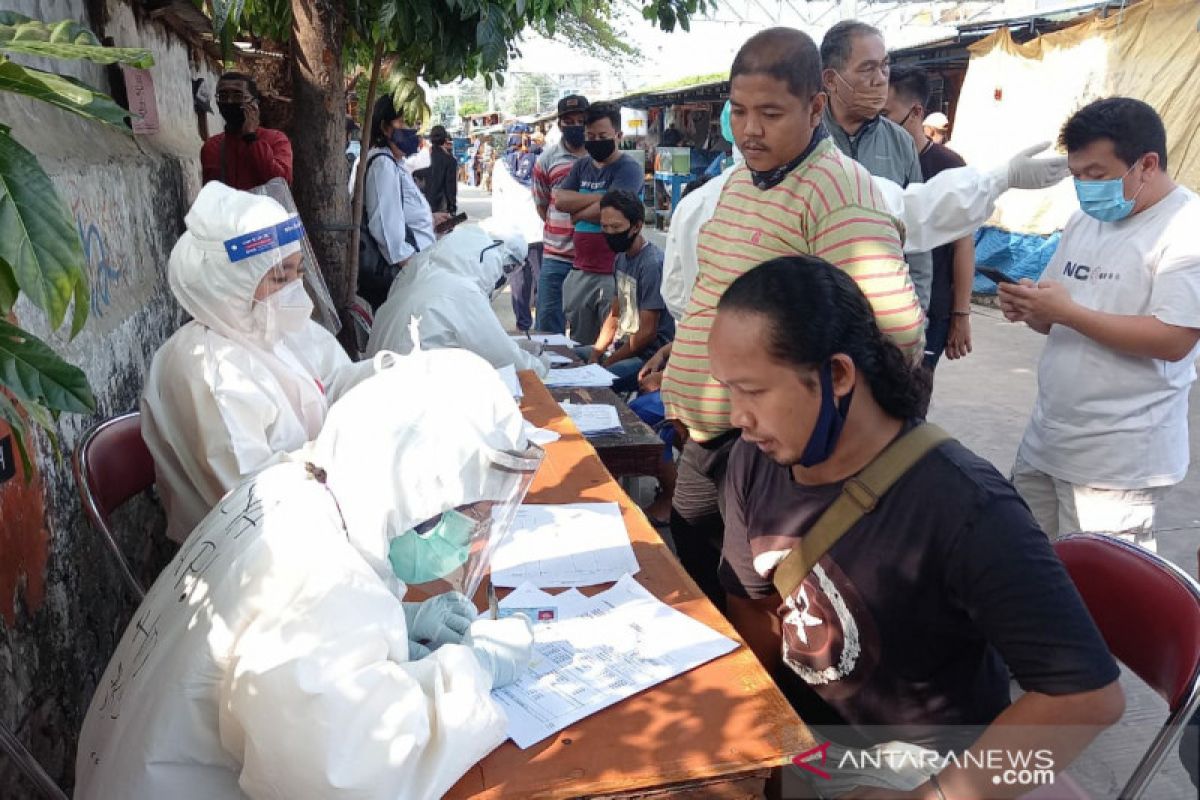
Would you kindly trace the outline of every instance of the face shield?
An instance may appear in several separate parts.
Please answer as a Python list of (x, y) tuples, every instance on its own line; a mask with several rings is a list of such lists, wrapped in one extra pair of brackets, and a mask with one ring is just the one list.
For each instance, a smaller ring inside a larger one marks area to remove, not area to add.
[(528, 426), (500, 377), (487, 361), (464, 349), (443, 349), (389, 357), (390, 366), (359, 384), (333, 405), (312, 450), (312, 461), (326, 471), (328, 485), (341, 509), (349, 540), (383, 579), (408, 585), (418, 598), (454, 589), (472, 597), (489, 571), (495, 548), (505, 536), (543, 457), (543, 451), (528, 441)]
[(493, 240), (492, 244), (482, 250), (479, 256), (480, 263), (484, 268), (486, 274), (495, 274), (497, 267), (500, 273), (493, 286), (489, 291), (489, 300), (493, 300), (500, 294), (507, 283), (510, 275), (523, 265), (523, 261), (517, 258), (515, 252), (501, 240)]
[(259, 270), (266, 266), (252, 297), (250, 310), (253, 330), (269, 343), (274, 343), (287, 334), (301, 331), (313, 314), (313, 305), (302, 280), (303, 258), (299, 243), (304, 235), (303, 225), (297, 216), (292, 216), (279, 223), (225, 240), (223, 246), (231, 264), (236, 268), (241, 263), (253, 259)]
[[(306, 232), (302, 231), (298, 240), (299, 250), (302, 256), (303, 284), (315, 310), (314, 319), (332, 334), (337, 335), (341, 328), (341, 323), (334, 303)], [(280, 178), (275, 178), (267, 183), (253, 189), (251, 193), (272, 198), (280, 204), (290, 214), (297, 215), (298, 211), (287, 183)]]
[(522, 451), (481, 450), (477, 464), (479, 483), (467, 496), (477, 498), (444, 511), (404, 531), (390, 541), (388, 559), (394, 575), (418, 595), (427, 597), (450, 591), (457, 591), (472, 598), (490, 571), (490, 564), (496, 548), (508, 534), (518, 509), (529, 489), (545, 453), (534, 444)]

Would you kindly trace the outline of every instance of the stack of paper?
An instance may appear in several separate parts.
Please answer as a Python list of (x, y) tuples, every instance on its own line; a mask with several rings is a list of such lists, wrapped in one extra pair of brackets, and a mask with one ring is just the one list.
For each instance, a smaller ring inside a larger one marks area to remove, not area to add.
[(602, 404), (576, 404), (566, 401), (560, 405), (584, 436), (620, 435), (623, 431), (616, 408), (610, 405)]
[(570, 357), (553, 352), (543, 353), (548, 357), (551, 367), (559, 367), (572, 364), (574, 362)]
[(523, 398), (523, 393), (515, 367), (512, 364), (497, 368), (498, 373), (514, 398), (519, 399)]
[(637, 573), (640, 569), (632, 549), (619, 507), (615, 502), (602, 503), (544, 504), (523, 505), (518, 509), (508, 534), (496, 549), (491, 562), (491, 580), (495, 586), (514, 587), (528, 581), (541, 588), (587, 586), (616, 581), (623, 575)]
[(611, 386), (616, 377), (612, 372), (597, 364), (590, 364), (580, 367), (553, 369), (543, 380), (546, 386), (552, 388), (606, 388)]
[(500, 615), (526, 613), (534, 623), (535, 642), (532, 666), (517, 682), (493, 692), (493, 696), (508, 714), (508, 733), (519, 747), (526, 749), (585, 717), (733, 650), (737, 643), (658, 600), (626, 574), (609, 590), (588, 599), (575, 589), (553, 596), (523, 584), (500, 603)]
[(544, 333), (531, 333), (527, 336), (525, 333), (513, 335), (510, 337), (516, 340), (531, 340), (547, 346), (578, 346), (579, 343), (564, 334)]

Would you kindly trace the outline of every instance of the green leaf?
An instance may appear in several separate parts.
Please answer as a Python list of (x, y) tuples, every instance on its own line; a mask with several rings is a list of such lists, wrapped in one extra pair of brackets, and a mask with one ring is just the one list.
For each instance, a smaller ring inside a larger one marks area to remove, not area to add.
[(102, 65), (107, 64), (119, 63), (145, 69), (154, 65), (153, 56), (149, 50), (141, 48), (120, 48), (99, 46), (88, 44), (68, 44), (34, 40), (35, 41), (14, 39), (0, 43), (0, 50), (15, 53), (51, 58), (74, 60), (85, 60)]
[(10, 265), (6, 261), (0, 260), (0, 316), (6, 316), (12, 309), (20, 290), (17, 284)]
[(47, 344), (6, 320), (0, 320), (0, 387), (9, 390), (19, 402), (26, 406), (41, 405), (53, 412), (62, 412), (86, 414), (95, 411), (95, 400), (83, 371), (60, 358)]
[(75, 284), (81, 279), (84, 256), (77, 228), (57, 194), (52, 183), (33, 155), (12, 138), (6, 128), (0, 131), (0, 258), (10, 265), (18, 285), (34, 304), (47, 313), (53, 330), (62, 324), (68, 303), (75, 292)]
[(73, 296), (73, 310), (71, 327), (69, 336), (72, 340), (82, 331), (87, 321), (90, 311), (90, 288), (86, 271), (81, 271), (78, 279), (75, 284)]
[(106, 95), (96, 91), (78, 81), (52, 73), (20, 65), (11, 61), (2, 61), (0, 65), (0, 89), (36, 99), (86, 118), (106, 123), (129, 133), (124, 118), (135, 115), (118, 105)]
[(11, 399), (0, 391), (0, 419), (7, 423), (11, 429), (13, 438), (23, 467), (26, 483), (32, 479), (32, 464), (24, 441), (25, 423)]

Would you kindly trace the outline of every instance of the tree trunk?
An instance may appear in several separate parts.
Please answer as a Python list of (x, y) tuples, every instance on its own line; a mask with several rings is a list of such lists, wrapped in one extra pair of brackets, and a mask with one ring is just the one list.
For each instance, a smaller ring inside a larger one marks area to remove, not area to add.
[(346, 263), (347, 243), (351, 228), (350, 204), (347, 191), (348, 165), (343, 155), (345, 148), (345, 86), (341, 58), (346, 22), (337, 0), (291, 0), (293, 19), (290, 65), (293, 115), (289, 136), (293, 144), (294, 172), (293, 194), (300, 214), (343, 325), (342, 344), (353, 340), (352, 325), (345, 310), (355, 291), (354, 281)]
[[(366, 165), (368, 161), (367, 157), (371, 138), (374, 134), (371, 127), (384, 45), (380, 41), (375, 48), (371, 68), (368, 92), (364, 113), (361, 138), (361, 155), (356, 171), (351, 211), (351, 218), (357, 220), (362, 218), (364, 199)], [(356, 226), (350, 235), (346, 254), (347, 272), (357, 286), (359, 242), (361, 234), (360, 227)]]

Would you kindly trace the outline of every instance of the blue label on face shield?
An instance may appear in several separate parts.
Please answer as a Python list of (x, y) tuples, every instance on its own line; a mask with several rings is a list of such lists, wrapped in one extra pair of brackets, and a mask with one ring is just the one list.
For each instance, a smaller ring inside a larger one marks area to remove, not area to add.
[(276, 248), (299, 241), (304, 235), (304, 228), (299, 216), (293, 216), (276, 225), (226, 240), (224, 244), (229, 259), (233, 263), (262, 254)]

